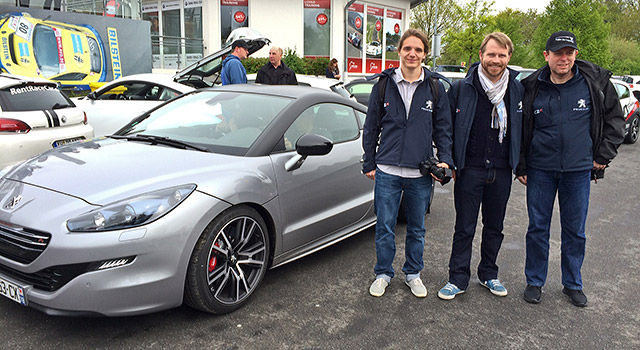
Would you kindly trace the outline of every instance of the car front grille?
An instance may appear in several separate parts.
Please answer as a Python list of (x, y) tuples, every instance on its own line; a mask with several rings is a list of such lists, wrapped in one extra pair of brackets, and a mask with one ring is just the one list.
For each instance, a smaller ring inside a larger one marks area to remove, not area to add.
[(0, 224), (0, 255), (7, 258), (20, 263), (27, 264), (35, 260), (46, 248), (50, 242), (51, 236), (49, 233), (39, 231), (26, 228), (20, 228), (10, 227)]
[(34, 273), (24, 273), (0, 264), (0, 272), (7, 276), (12, 278), (21, 283), (31, 285), (35, 288), (50, 292), (56, 291), (57, 290), (76, 277), (86, 272), (90, 264), (86, 263), (82, 263), (80, 264), (64, 265), (47, 268)]

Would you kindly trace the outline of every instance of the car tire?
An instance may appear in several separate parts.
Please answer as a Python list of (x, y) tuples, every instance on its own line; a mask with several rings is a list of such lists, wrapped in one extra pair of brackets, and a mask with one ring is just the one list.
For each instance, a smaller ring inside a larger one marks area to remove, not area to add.
[(230, 208), (222, 213), (211, 222), (204, 231), (196, 244), (192, 253), (186, 276), (184, 301), (187, 305), (206, 312), (217, 314), (225, 314), (233, 311), (245, 304), (253, 292), (258, 288), (268, 267), (270, 252), (270, 246), (269, 237), (264, 220), (257, 211), (247, 206), (239, 206)]
[(626, 136), (624, 141), (627, 143), (632, 144), (636, 142), (638, 138), (640, 129), (640, 115), (637, 113), (634, 115), (629, 127), (629, 131)]

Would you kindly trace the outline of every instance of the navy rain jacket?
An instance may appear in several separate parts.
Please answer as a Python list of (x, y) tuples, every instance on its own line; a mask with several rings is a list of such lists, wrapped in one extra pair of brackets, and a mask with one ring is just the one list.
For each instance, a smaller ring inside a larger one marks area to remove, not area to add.
[[(479, 62), (476, 62), (470, 67), (466, 77), (454, 83), (448, 92), (454, 126), (454, 142), (453, 147), (454, 161), (458, 171), (464, 167), (467, 145), (475, 116), (478, 97), (478, 92), (473, 84), (473, 78), (478, 69)], [(524, 92), (524, 88), (520, 82), (514, 78), (519, 73), (509, 68), (509, 77), (508, 90), (510, 103), (508, 112), (508, 129), (510, 133), (509, 163), (514, 172), (518, 164), (520, 153), (522, 125), (522, 97)]]
[[(452, 124), (448, 98), (443, 85), (439, 82), (439, 98), (436, 106), (429, 82), (430, 77), (445, 78), (440, 75), (424, 69), (424, 79), (418, 86), (413, 96), (408, 119), (405, 106), (392, 75), (396, 68), (390, 68), (379, 74), (387, 76), (384, 102), (380, 111), (379, 90), (379, 82), (374, 85), (369, 100), (368, 110), (363, 132), (363, 145), (364, 153), (363, 172), (366, 173), (376, 169), (377, 164), (391, 165), (418, 169), (421, 162), (427, 158), (433, 156), (432, 144), (435, 140), (439, 160), (453, 167), (454, 163), (452, 157)], [(380, 112), (382, 118), (377, 118)]]

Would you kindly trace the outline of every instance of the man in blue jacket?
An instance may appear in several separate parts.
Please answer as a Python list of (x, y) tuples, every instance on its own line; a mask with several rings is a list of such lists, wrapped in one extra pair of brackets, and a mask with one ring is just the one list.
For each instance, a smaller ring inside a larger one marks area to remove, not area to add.
[[(399, 41), (400, 69), (393, 68), (383, 71), (372, 91), (363, 133), (363, 144), (364, 152), (363, 173), (375, 182), (375, 195), (374, 202), (377, 218), (375, 237), (377, 260), (374, 270), (376, 277), (369, 290), (370, 294), (377, 297), (382, 296), (394, 275), (392, 264), (395, 256), (395, 228), (400, 201), (403, 196), (407, 223), (405, 255), (406, 260), (402, 269), (406, 276), (405, 282), (416, 297), (426, 297), (427, 291), (420, 278), (423, 262), (424, 238), (425, 232), (424, 221), (432, 186), (432, 178), (421, 174), (419, 168), (422, 161), (433, 156), (432, 139), (437, 145), (439, 161), (438, 167), (447, 168), (454, 165), (451, 155), (452, 139), (452, 125), (447, 96), (441, 83), (433, 79), (440, 76), (423, 69), (421, 65), (427, 54), (428, 40), (424, 33), (415, 29), (407, 29)], [(431, 89), (432, 85), (438, 88), (437, 94)], [(384, 95), (380, 96), (380, 90), (384, 90)]]
[(246, 70), (241, 61), (247, 58), (249, 53), (248, 50), (248, 45), (244, 39), (237, 39), (232, 44), (232, 53), (224, 59), (222, 66), (221, 75), (222, 85), (239, 84), (243, 84), (247, 83)]
[(624, 137), (624, 119), (616, 91), (610, 81), (610, 72), (590, 62), (576, 59), (578, 48), (575, 35), (567, 31), (560, 31), (552, 34), (547, 41), (544, 56), (548, 64), (538, 70), (522, 81), (525, 88), (523, 103), (523, 136), (520, 161), (516, 172), (519, 181), (527, 186), (527, 205), (529, 217), (529, 224), (526, 236), (526, 253), (525, 272), (527, 285), (524, 294), (525, 301), (536, 304), (541, 301), (542, 289), (547, 276), (551, 219), (556, 195), (559, 201), (561, 229), (561, 264), (563, 291), (574, 305), (582, 307), (587, 305), (587, 298), (582, 290), (581, 268), (584, 258), (586, 242), (585, 228), (590, 190), (590, 180), (603, 177), (605, 168), (617, 154), (617, 149)]
[(486, 35), (479, 50), (480, 62), (471, 66), (466, 78), (453, 84), (449, 92), (449, 100), (454, 121), (454, 161), (457, 167), (454, 189), (454, 200), (456, 212), (455, 229), (449, 266), (449, 282), (437, 293), (441, 299), (450, 300), (467, 289), (470, 278), (470, 263), (479, 210), (482, 208), (482, 225), (481, 259), (477, 271), (479, 282), (497, 296), (507, 296), (507, 291), (498, 278), (497, 256), (504, 238), (503, 225), (512, 182), (512, 173), (516, 168), (519, 158), (521, 134), (523, 86), (515, 79), (518, 73), (507, 68), (513, 49), (512, 41), (505, 33), (496, 32)]

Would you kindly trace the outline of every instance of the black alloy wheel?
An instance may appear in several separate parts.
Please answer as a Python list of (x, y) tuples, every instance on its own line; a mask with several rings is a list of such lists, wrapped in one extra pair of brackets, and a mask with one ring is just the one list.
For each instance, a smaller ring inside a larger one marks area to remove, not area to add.
[(252, 208), (244, 206), (239, 206), (227, 210), (214, 219), (201, 236), (194, 249), (189, 266), (185, 286), (185, 302), (193, 307), (210, 313), (221, 314), (231, 312), (241, 307), (258, 287), (267, 269), (270, 249), (269, 239), (265, 223), (261, 216)]
[(625, 139), (625, 142), (628, 143), (632, 144), (636, 142), (638, 138), (638, 134), (640, 130), (640, 115), (636, 114), (637, 115), (634, 115), (629, 127), (629, 131)]

